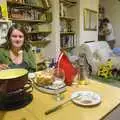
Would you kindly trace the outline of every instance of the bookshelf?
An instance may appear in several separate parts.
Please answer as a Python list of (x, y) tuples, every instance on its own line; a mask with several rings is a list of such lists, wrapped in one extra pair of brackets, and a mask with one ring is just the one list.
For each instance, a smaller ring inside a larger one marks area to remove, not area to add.
[(25, 10), (25, 8), (28, 9), (36, 9), (43, 12), (47, 10), (49, 8), (45, 8), (40, 6), (34, 5), (27, 3), (23, 3), (17, 2), (7, 1), (7, 5), (11, 6), (11, 7), (15, 6), (13, 7), (19, 7), (17, 6), (22, 7), (24, 7)]
[(60, 15), (59, 13), (60, 19), (60, 45), (61, 49), (70, 50), (74, 48), (75, 46), (75, 41), (76, 37), (75, 39), (76, 33), (74, 29), (73, 30), (74, 23), (75, 25), (76, 18), (72, 16), (72, 13), (71, 15), (70, 10), (71, 8), (76, 6), (77, 2), (68, 0), (61, 0), (59, 1), (60, 9)]
[[(39, 31), (41, 25), (42, 27), (44, 23), (46, 26), (50, 23), (52, 22), (52, 14), (53, 13), (49, 12), (50, 7), (51, 9), (50, 2), (51, 1), (45, 0), (39, 0), (35, 1), (27, 0), (16, 0), (18, 1), (12, 0), (7, 0), (6, 3), (7, 1), (8, 18), (8, 20), (10, 20), (14, 23), (18, 23), (23, 25), (25, 28), (28, 34), (29, 38), (32, 42), (31, 41), (32, 46), (34, 46), (36, 45), (40, 47), (44, 47), (50, 43), (50, 40), (45, 40), (45, 37), (51, 33), (51, 30), (46, 28), (46, 30), (43, 29), (43, 31)], [(35, 42), (36, 40), (37, 44)], [(40, 42), (41, 41), (43, 42)], [(41, 45), (38, 45), (39, 44)]]

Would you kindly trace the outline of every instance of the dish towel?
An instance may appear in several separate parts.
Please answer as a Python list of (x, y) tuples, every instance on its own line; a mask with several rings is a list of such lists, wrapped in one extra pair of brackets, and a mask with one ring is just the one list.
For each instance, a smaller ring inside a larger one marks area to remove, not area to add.
[(64, 52), (61, 52), (59, 55), (57, 62), (56, 67), (63, 69), (65, 74), (65, 84), (67, 85), (71, 85), (74, 78), (77, 73), (77, 71), (73, 66), (69, 59), (68, 58), (65, 54)]

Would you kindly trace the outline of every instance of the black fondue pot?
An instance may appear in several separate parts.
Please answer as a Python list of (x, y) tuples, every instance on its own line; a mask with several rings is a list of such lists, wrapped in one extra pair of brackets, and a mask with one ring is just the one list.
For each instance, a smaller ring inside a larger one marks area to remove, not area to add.
[(4, 109), (19, 108), (21, 106), (28, 104), (32, 99), (32, 94), (30, 94), (32, 90), (32, 85), (30, 81), (28, 79), (28, 71), (26, 69), (18, 68), (19, 69), (14, 68), (16, 69), (11, 69), (1, 70), (0, 73), (0, 98), (1, 96), (0, 103), (0, 109)]
[(15, 91), (19, 89), (23, 89), (25, 85), (26, 83), (27, 85), (28, 79), (28, 71), (25, 69), (8, 69), (0, 71), (0, 92), (5, 92), (3, 93)]

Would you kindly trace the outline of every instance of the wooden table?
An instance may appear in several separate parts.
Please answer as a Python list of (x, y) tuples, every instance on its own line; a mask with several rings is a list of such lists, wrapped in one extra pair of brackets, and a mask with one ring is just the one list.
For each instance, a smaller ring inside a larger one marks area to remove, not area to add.
[(25, 107), (24, 108), (12, 111), (0, 111), (0, 120), (98, 120), (102, 119), (117, 106), (120, 104), (120, 88), (115, 87), (102, 83), (96, 81), (90, 80), (90, 83), (87, 85), (81, 85), (78, 87), (67, 87), (67, 91), (64, 94), (65, 98), (64, 100), (68, 99), (71, 95), (72, 92), (80, 90), (91, 90), (100, 94), (102, 98), (102, 102), (98, 106), (90, 107), (83, 107), (73, 104), (71, 101), (67, 103), (58, 110), (48, 115), (46, 115), (44, 114), (46, 110), (47, 110), (53, 106), (56, 105), (56, 101), (53, 99), (53, 95), (46, 94), (38, 91), (35, 89), (34, 88), (33, 95), (34, 99), (33, 100), (30, 104)]

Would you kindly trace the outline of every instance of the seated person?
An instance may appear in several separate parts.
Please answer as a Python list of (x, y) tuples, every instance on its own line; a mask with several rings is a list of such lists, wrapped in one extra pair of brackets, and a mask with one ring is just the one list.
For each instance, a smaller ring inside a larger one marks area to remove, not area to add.
[(26, 32), (25, 31), (22, 27), (22, 26), (18, 24), (16, 24), (12, 25), (9, 29), (7, 34), (7, 38), (5, 39), (7, 39), (6, 43), (2, 44), (0, 48), (0, 70), (3, 70), (9, 68), (24, 68), (28, 70), (30, 72), (34, 72), (36, 69), (36, 65), (34, 57), (32, 52), (31, 47), (27, 38)]

